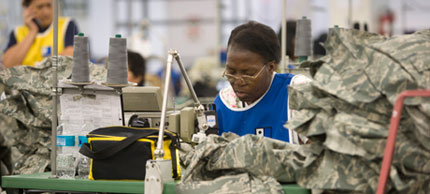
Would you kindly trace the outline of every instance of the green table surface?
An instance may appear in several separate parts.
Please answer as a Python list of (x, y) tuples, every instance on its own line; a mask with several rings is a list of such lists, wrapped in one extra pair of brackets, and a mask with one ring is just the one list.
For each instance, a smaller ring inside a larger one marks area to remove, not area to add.
[[(95, 181), (86, 179), (67, 179), (49, 178), (51, 173), (38, 173), (36, 174), (20, 175), (2, 176), (2, 187), (8, 189), (28, 189), (39, 190), (62, 191), (89, 192), (98, 192), (121, 193), (144, 193), (144, 181), (107, 181), (99, 180)], [(283, 187), (285, 193), (294, 194), (310, 194), (310, 191), (295, 184), (284, 184)], [(164, 185), (164, 194), (171, 194), (175, 193), (176, 185), (178, 181), (166, 182)]]

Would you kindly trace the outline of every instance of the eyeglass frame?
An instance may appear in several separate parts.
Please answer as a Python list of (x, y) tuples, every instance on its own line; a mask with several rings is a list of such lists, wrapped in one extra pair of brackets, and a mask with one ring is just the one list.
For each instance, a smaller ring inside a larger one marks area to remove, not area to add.
[[(252, 76), (248, 75), (243, 75), (237, 76), (227, 73), (226, 72), (226, 68), (224, 71), (222, 77), (225, 77), (228, 81), (233, 82), (231, 81), (230, 81), (228, 77), (230, 76), (230, 77), (234, 79), (234, 81), (239, 80), (240, 80), (244, 83), (249, 83), (249, 81), (255, 81), (256, 78), (260, 75), (263, 70), (267, 65), (266, 64), (268, 63), (264, 63), (263, 67), (261, 68), (259, 72)], [(250, 80), (246, 81), (244, 80), (248, 79)], [(244, 79), (245, 78), (247, 79)]]

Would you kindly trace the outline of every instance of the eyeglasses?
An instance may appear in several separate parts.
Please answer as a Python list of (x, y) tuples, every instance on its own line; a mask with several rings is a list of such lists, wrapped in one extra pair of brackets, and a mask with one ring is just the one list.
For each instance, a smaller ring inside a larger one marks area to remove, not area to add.
[(226, 77), (229, 82), (233, 82), (237, 80), (240, 80), (245, 83), (249, 83), (255, 80), (261, 73), (266, 66), (267, 65), (264, 65), (259, 72), (252, 76), (248, 75), (245, 75), (237, 76), (227, 73), (226, 74), (226, 69), (223, 73), (223, 77)]

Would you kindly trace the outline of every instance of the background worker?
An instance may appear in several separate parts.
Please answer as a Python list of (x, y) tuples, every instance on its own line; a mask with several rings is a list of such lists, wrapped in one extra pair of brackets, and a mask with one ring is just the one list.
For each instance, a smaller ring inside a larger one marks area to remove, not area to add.
[[(42, 61), (44, 57), (48, 57), (52, 55), (53, 51), (53, 28), (52, 24), (53, 18), (53, 4), (52, 0), (23, 0), (22, 3), (24, 10), (23, 16), (25, 25), (17, 27), (11, 32), (7, 46), (2, 57), (3, 64), (7, 68), (22, 65), (34, 66), (38, 62)], [(73, 36), (79, 31), (74, 21), (68, 18), (59, 17), (58, 22), (58, 51), (59, 55), (73, 56)]]
[(228, 41), (226, 69), (223, 75), (229, 81), (230, 86), (221, 90), (215, 100), (217, 114), (220, 134), (224, 132), (233, 132), (239, 135), (252, 134), (260, 135), (293, 143), (298, 143), (298, 137), (282, 126), (286, 123), (290, 114), (288, 103), (288, 86), (293, 83), (307, 82), (309, 79), (302, 75), (284, 74), (276, 73), (281, 56), (280, 44), (276, 34), (271, 28), (263, 24), (258, 23), (254, 21), (250, 21), (237, 27), (232, 31)]
[(145, 84), (146, 60), (145, 62), (145, 60), (140, 54), (129, 50), (127, 51), (128, 67), (128, 81), (131, 82), (136, 83), (138, 87), (139, 86), (144, 86)]
[(127, 52), (128, 64), (128, 81), (131, 82), (138, 84), (135, 86), (156, 86), (160, 87), (161, 85), (161, 79), (156, 75), (154, 75), (146, 73), (146, 69), (147, 63), (145, 58), (140, 54), (139, 53), (128, 50)]

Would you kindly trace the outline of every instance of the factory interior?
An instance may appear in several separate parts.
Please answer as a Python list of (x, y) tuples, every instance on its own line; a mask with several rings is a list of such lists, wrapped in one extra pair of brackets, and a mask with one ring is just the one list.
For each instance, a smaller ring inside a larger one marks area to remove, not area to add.
[(426, 0), (0, 0), (0, 191), (5, 194), (58, 193), (233, 194), (263, 193), (278, 194), (356, 194), (361, 193), (430, 194), (430, 19), (430, 1)]

